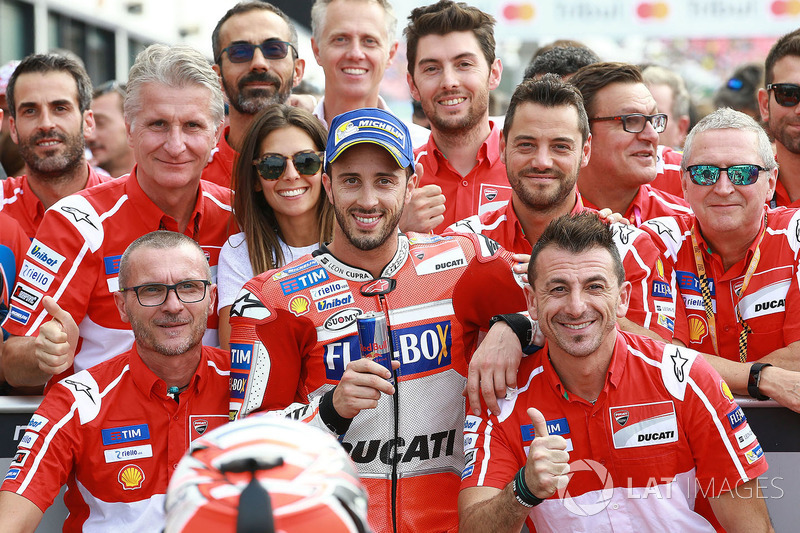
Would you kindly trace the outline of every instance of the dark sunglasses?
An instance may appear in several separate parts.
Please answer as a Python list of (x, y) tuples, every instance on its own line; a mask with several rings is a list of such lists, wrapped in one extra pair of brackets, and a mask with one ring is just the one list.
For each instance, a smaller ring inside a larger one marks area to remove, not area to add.
[(722, 171), (726, 171), (729, 180), (735, 185), (750, 185), (756, 183), (760, 172), (768, 170), (760, 166), (752, 164), (742, 164), (723, 168), (712, 165), (701, 164), (687, 167), (687, 170), (693, 183), (703, 186), (710, 186), (715, 184), (718, 180)]
[(774, 84), (768, 84), (766, 87), (767, 91), (772, 91), (776, 102), (783, 107), (793, 107), (800, 103), (800, 85), (788, 83), (776, 83)]
[(661, 133), (665, 130), (667, 123), (667, 114), (661, 114), (645, 115), (636, 113), (634, 114), (627, 114), (616, 116), (589, 118), (589, 122), (602, 121), (621, 121), (623, 126), (624, 131), (631, 133), (639, 133), (643, 131), (647, 122), (650, 122), (657, 133)]
[(308, 151), (305, 151), (296, 153), (290, 157), (274, 153), (265, 154), (260, 158), (252, 162), (259, 174), (264, 180), (271, 181), (278, 180), (283, 174), (286, 168), (288, 159), (292, 159), (292, 163), (299, 174), (305, 176), (315, 175), (320, 170), (322, 163), (322, 152)]
[(219, 64), (223, 53), (227, 52), (229, 60), (233, 63), (242, 63), (251, 61), (255, 52), (256, 47), (260, 49), (265, 59), (274, 60), (282, 59), (286, 57), (290, 48), (293, 50), (293, 57), (297, 57), (297, 50), (291, 43), (277, 40), (267, 40), (260, 44), (244, 43), (236, 43), (229, 46), (221, 51), (217, 60)]

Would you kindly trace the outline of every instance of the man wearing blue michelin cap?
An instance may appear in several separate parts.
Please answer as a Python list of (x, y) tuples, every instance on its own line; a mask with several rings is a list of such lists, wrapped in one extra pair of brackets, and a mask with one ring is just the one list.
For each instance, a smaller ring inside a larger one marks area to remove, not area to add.
[[(279, 270), (260, 275), (246, 284), (231, 309), (231, 417), (238, 418), (255, 411), (275, 411), (327, 429), (339, 438), (357, 465), (370, 497), (369, 522), (374, 531), (448, 531), (457, 529), (457, 494), (464, 462), (462, 432), (465, 423), (463, 391), (470, 357), (493, 316), (521, 308), (525, 300), (511, 268), (511, 255), (481, 235), (438, 236), (398, 232), (398, 221), (417, 181), (408, 129), (396, 117), (380, 109), (366, 108), (338, 115), (330, 125), (323, 182), (336, 214), (333, 242)], [(373, 310), (386, 314), (393, 360), (391, 372), (370, 359), (361, 359), (355, 318)], [(394, 385), (386, 380), (394, 373)]]

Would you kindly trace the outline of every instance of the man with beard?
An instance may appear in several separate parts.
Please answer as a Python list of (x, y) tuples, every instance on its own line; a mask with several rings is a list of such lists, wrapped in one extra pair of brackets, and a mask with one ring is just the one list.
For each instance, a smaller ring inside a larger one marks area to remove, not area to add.
[[(323, 182), (336, 214), (333, 242), (279, 270), (264, 273), (245, 284), (231, 310), (231, 417), (242, 417), (254, 411), (275, 410), (332, 431), (352, 455), (370, 495), (369, 523), (375, 531), (452, 531), (457, 527), (456, 498), (463, 460), (460, 437), (464, 422), (463, 390), (469, 362), (480, 335), (488, 329), (492, 315), (523, 308), (522, 291), (511, 269), (510, 254), (480, 235), (440, 236), (398, 232), (398, 222), (417, 180), (408, 128), (391, 113), (375, 108), (364, 108), (335, 117), (329, 133)], [(375, 311), (386, 316), (386, 337), (376, 339), (386, 354), (394, 354), (394, 362), (383, 366), (361, 354), (356, 320), (362, 313)]]
[(64, 56), (35, 54), (27, 57), (19, 64), (9, 80), (6, 95), (11, 116), (9, 122), (11, 138), (17, 144), (28, 169), (28, 175), (2, 180), (0, 208), (18, 221), (29, 238), (33, 238), (47, 209), (63, 197), (106, 181), (110, 178), (98, 176), (86, 161), (84, 136), (92, 134), (95, 124), (90, 106), (92, 99), (92, 84), (84, 68), (77, 62)]
[[(576, 186), (580, 169), (585, 168), (590, 158), (592, 139), (582, 97), (575, 87), (564, 82), (557, 74), (546, 74), (541, 79), (524, 81), (516, 88), (509, 105), (500, 139), (500, 153), (513, 191), (511, 201), (499, 209), (464, 219), (451, 226), (449, 231), (479, 233), (492, 239), (505, 249), (517, 254), (529, 254), (547, 225), (560, 216), (594, 209), (585, 207)], [(666, 282), (660, 278), (659, 269), (654, 267), (658, 251), (644, 231), (622, 224), (613, 224), (614, 238), (625, 267), (626, 279), (631, 285), (631, 297), (627, 315), (619, 320), (621, 326), (630, 331), (645, 333), (641, 328), (645, 328), (665, 340), (672, 340), (676, 305), (669, 296), (648, 290), (651, 285)], [(494, 377), (497, 398), (503, 398), (507, 387), (517, 387), (516, 368), (520, 359), (506, 358), (506, 354), (484, 351), (480, 357), (499, 365), (506, 359), (508, 371)], [(468, 391), (472, 406), (478, 407), (477, 379), (470, 376)], [(528, 325), (528, 321), (510, 314), (500, 318), (510, 325)], [(486, 401), (491, 410), (499, 409), (497, 403), (491, 398)], [(641, 257), (646, 252), (653, 258), (652, 264), (642, 261)], [(475, 357), (472, 365), (484, 364)], [(519, 333), (527, 339), (528, 333)], [(506, 327), (498, 324), (499, 331)]]
[[(225, 423), (230, 360), (226, 351), (201, 345), (207, 319), (214, 309), (216, 289), (204, 250), (189, 237), (176, 232), (156, 231), (134, 240), (121, 257), (119, 275), (120, 289), (113, 294), (116, 310), (122, 320), (131, 324), (135, 341), (133, 348), (106, 362), (62, 380), (51, 389), (29, 423), (1, 489), (0, 508), (4, 531), (33, 531), (64, 483), (67, 487), (65, 502), (70, 513), (64, 524), (64, 531), (162, 531), (164, 520), (164, 502), (168, 481), (184, 453), (201, 434)], [(48, 297), (45, 305), (53, 318), (39, 329), (36, 349), (52, 355), (75, 351), (79, 334), (75, 320)]]
[(306, 62), (298, 57), (298, 38), (295, 26), (282, 10), (272, 4), (256, 0), (247, 0), (234, 5), (218, 22), (212, 34), (212, 47), (215, 61), (214, 68), (229, 104), (229, 126), (225, 130), (211, 161), (203, 173), (203, 179), (230, 187), (233, 164), (248, 128), (257, 113), (273, 103), (285, 103), (290, 95), (292, 88), (301, 82)]
[(615, 324), (626, 313), (630, 288), (610, 230), (593, 214), (564, 215), (549, 225), (533, 249), (528, 270), (530, 285), (525, 287), (529, 313), (538, 320), (547, 342), (542, 350), (525, 359), (520, 368), (520, 389), (504, 398), (498, 415), (468, 418), (464, 427), (465, 455), (468, 459), (459, 496), (460, 532), (518, 532), (525, 521), (531, 531), (660, 531), (667, 523), (672, 531), (713, 533), (713, 527), (694, 510), (694, 496), (699, 488), (710, 496), (712, 508), (728, 532), (773, 532), (757, 478), (768, 469), (762, 449), (721, 377), (697, 352), (617, 330)]
[(782, 36), (773, 46), (767, 56), (765, 63), (765, 89), (760, 89), (758, 95), (761, 118), (767, 131), (775, 141), (776, 155), (780, 168), (774, 194), (769, 201), (770, 207), (784, 206), (791, 207), (800, 207), (800, 117), (798, 113), (800, 101), (800, 29)]
[[(25, 258), (12, 296), (11, 309), (3, 326), (12, 336), (5, 345), (2, 362), (7, 381), (13, 386), (39, 386), (58, 374), (81, 371), (129, 349), (134, 339), (129, 327), (114, 311), (114, 294), (118, 286), (119, 257), (134, 239), (153, 230), (166, 229), (188, 235), (203, 247), (210, 266), (215, 269), (221, 247), (229, 233), (231, 190), (200, 179), (201, 174), (222, 130), (225, 104), (216, 74), (201, 53), (188, 46), (152, 45), (139, 53), (129, 75), (124, 111), (128, 136), (137, 164), (129, 174), (62, 199), (47, 211)], [(80, 324), (81, 341), (74, 358), (69, 354), (43, 358), (35, 351), (34, 340), (48, 313), (42, 304), (43, 296), (50, 296)], [(217, 318), (214, 312), (209, 317), (206, 345), (217, 346)]]
[(474, 7), (448, 0), (442, 0), (435, 4), (414, 9), (404, 32), (407, 42), (408, 71), (407, 78), (412, 96), (420, 102), (430, 122), (431, 135), (426, 145), (415, 150), (415, 156), (424, 169), (419, 187), (413, 192), (410, 208), (401, 223), (403, 230), (441, 232), (454, 222), (472, 215), (478, 215), (505, 205), (511, 197), (511, 190), (498, 147), (501, 127), (490, 120), (488, 111), (489, 91), (499, 86), (502, 70), (500, 59), (495, 57), (494, 17)]

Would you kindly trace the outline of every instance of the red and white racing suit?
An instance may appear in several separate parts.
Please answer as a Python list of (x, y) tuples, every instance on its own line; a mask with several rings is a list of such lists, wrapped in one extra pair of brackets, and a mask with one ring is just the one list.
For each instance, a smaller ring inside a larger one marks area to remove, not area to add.
[[(327, 428), (337, 434), (357, 465), (370, 497), (369, 523), (377, 531), (427, 532), (457, 530), (457, 495), (463, 461), (461, 437), (465, 412), (463, 392), (469, 360), (482, 330), (487, 330), (491, 316), (525, 309), (523, 292), (511, 269), (510, 254), (485, 237), (474, 235), (440, 236), (409, 233), (398, 237), (398, 251), (376, 280), (369, 272), (338, 261), (325, 246), (279, 270), (269, 271), (247, 282), (231, 309), (231, 417), (236, 418), (254, 411), (283, 409), (284, 414)], [(396, 392), (393, 396), (381, 395), (377, 408), (361, 411), (353, 420), (340, 418), (333, 408), (331, 391), (340, 380), (348, 363), (361, 357), (355, 317), (368, 311), (386, 311), (394, 356), (401, 364), (396, 377)]]

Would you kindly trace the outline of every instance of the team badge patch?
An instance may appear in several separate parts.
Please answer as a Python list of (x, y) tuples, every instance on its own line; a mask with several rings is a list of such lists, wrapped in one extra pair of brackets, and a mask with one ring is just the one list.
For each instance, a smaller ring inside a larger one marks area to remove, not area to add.
[(674, 442), (678, 441), (678, 427), (674, 404), (670, 401), (615, 407), (610, 407), (610, 422), (614, 445), (615, 449), (642, 447)]

